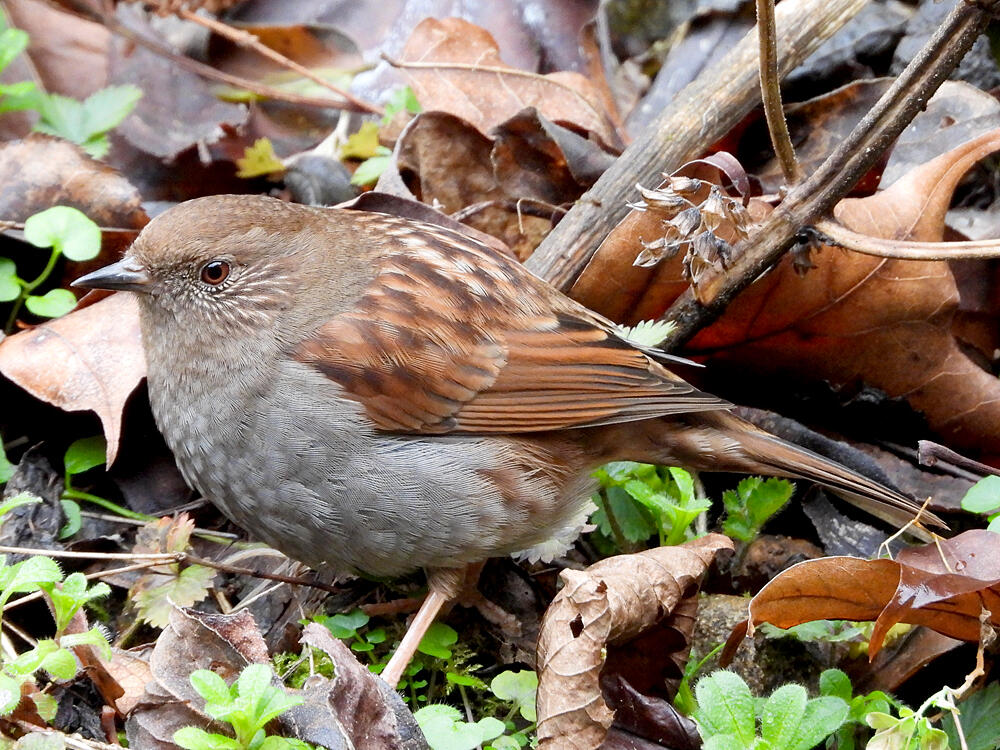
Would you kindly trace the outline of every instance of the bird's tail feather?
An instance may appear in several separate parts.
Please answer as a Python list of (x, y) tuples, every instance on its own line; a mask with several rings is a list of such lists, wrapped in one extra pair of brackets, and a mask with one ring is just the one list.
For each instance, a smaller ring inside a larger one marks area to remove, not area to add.
[[(914, 522), (947, 528), (943, 521), (903, 494), (817, 453), (781, 439), (726, 411), (691, 414), (644, 422), (643, 438), (636, 442), (635, 424), (628, 426), (621, 436), (609, 435), (609, 453), (613, 458), (679, 465), (702, 470), (760, 474), (810, 480), (828, 487), (839, 496), (874, 516), (898, 527)], [(915, 523), (911, 528), (916, 536), (929, 539), (930, 534)]]

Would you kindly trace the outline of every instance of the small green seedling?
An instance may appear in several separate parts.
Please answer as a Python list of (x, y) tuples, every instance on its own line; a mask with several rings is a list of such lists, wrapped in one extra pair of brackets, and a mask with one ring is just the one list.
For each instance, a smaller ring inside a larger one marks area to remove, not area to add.
[[(41, 91), (30, 81), (0, 85), (0, 112), (30, 110), (38, 111), (39, 120), (34, 127), (34, 131), (63, 138), (77, 144), (95, 159), (107, 155), (110, 145), (106, 134), (122, 122), (142, 96), (142, 90), (132, 85), (111, 86), (98, 91), (83, 101)], [(4, 28), (0, 30), (0, 72), (27, 48), (29, 41), (28, 35), (23, 30)]]
[(101, 435), (76, 440), (68, 447), (64, 457), (64, 490), (61, 500), (63, 509), (67, 518), (67, 523), (60, 532), (60, 538), (68, 538), (80, 530), (81, 516), (78, 501), (82, 500), (99, 506), (117, 515), (148, 523), (156, 523), (158, 518), (132, 511), (102, 497), (75, 488), (75, 477), (105, 464), (107, 448), (106, 439)]
[(315, 617), (314, 620), (328, 628), (334, 637), (352, 641), (349, 645), (353, 651), (361, 653), (373, 651), (377, 645), (383, 643), (386, 639), (386, 632), (384, 628), (373, 629), (369, 630), (365, 629), (369, 622), (369, 616), (359, 609), (346, 614), (324, 615)]
[(635, 544), (645, 541), (655, 534), (661, 546), (679, 544), (694, 536), (692, 526), (696, 519), (710, 507), (710, 500), (696, 496), (693, 476), (684, 469), (624, 461), (608, 463), (593, 474), (600, 481), (601, 493), (593, 498), (599, 509), (591, 517), (605, 538), (613, 539), (620, 551), (632, 551)]
[(727, 515), (723, 523), (723, 532), (731, 538), (747, 543), (755, 539), (766, 522), (786, 505), (794, 491), (794, 485), (786, 480), (774, 478), (765, 480), (760, 477), (747, 477), (740, 481), (736, 489), (724, 492), (723, 501)]
[(186, 750), (310, 750), (312, 746), (300, 740), (266, 734), (265, 728), (268, 723), (290, 709), (303, 703), (303, 698), (286, 694), (282, 689), (272, 685), (273, 673), (269, 667), (261, 664), (251, 664), (244, 669), (232, 686), (227, 685), (220, 676), (210, 670), (197, 670), (190, 675), (190, 683), (206, 702), (204, 712), (213, 718), (230, 725), (235, 736), (231, 737), (190, 726), (179, 729), (173, 735), (174, 742)]
[(352, 185), (361, 186), (375, 183), (391, 162), (391, 150), (379, 144), (378, 137), (378, 129), (387, 125), (398, 112), (405, 111), (415, 114), (421, 112), (421, 107), (412, 89), (408, 86), (392, 92), (386, 105), (384, 115), (378, 126), (373, 122), (365, 122), (357, 132), (349, 136), (340, 153), (340, 158), (364, 159), (353, 174), (350, 181)]
[(948, 736), (945, 732), (932, 726), (928, 718), (907, 708), (901, 708), (899, 718), (883, 712), (872, 712), (867, 715), (866, 720), (869, 726), (876, 730), (874, 735), (866, 745), (866, 750), (895, 750), (900, 747), (909, 750), (948, 750), (949, 746)]
[(538, 685), (538, 678), (536, 672), (529, 670), (522, 670), (517, 672), (506, 671), (496, 676), (490, 683), (490, 690), (496, 697), (514, 704), (507, 718), (512, 718), (514, 710), (518, 712), (522, 718), (529, 722), (537, 721), (535, 701)]
[(692, 687), (694, 679), (708, 661), (721, 651), (725, 645), (721, 643), (701, 658), (696, 650), (692, 648), (676, 693), (672, 702), (675, 708), (681, 713), (687, 716), (693, 714), (697, 708), (697, 704)]
[(40, 248), (50, 248), (49, 259), (41, 273), (29, 282), (18, 275), (14, 262), (8, 258), (0, 258), (0, 302), (12, 302), (12, 309), (7, 322), (7, 331), (11, 329), (22, 306), (26, 306), (30, 312), (41, 317), (57, 317), (63, 315), (75, 306), (76, 298), (68, 289), (53, 289), (42, 295), (34, 295), (34, 291), (50, 277), (60, 256), (76, 261), (91, 260), (99, 254), (102, 235), (98, 226), (77, 209), (65, 206), (55, 206), (30, 217), (25, 221), (24, 236), (27, 242)]
[[(36, 673), (43, 672), (53, 680), (70, 680), (77, 676), (81, 667), (72, 649), (81, 646), (93, 646), (107, 659), (111, 659), (111, 651), (105, 636), (98, 626), (81, 633), (66, 633), (73, 618), (85, 604), (108, 594), (110, 590), (105, 582), (89, 586), (83, 573), (74, 573), (64, 579), (62, 572), (55, 561), (46, 556), (34, 556), (10, 565), (0, 556), (0, 612), (14, 594), (42, 592), (47, 596), (55, 622), (55, 637), (39, 640), (33, 648), (12, 658), (5, 658), (0, 666), (0, 715), (8, 715), (18, 706), (24, 694), (30, 697), (43, 721), (52, 721), (58, 707), (52, 697), (25, 683), (34, 683)], [(40, 502), (40, 498), (24, 494), (14, 497), (0, 505), (0, 516), (21, 505)]]
[[(30, 108), (30, 104), (26, 102), (26, 97), (36, 91), (35, 83), (29, 81), (12, 83), (0, 83), (0, 113)], [(28, 34), (22, 30), (4, 27), (0, 31), (0, 73), (27, 48), (30, 40)]]
[(495, 718), (487, 717), (473, 723), (463, 721), (461, 712), (457, 708), (444, 704), (432, 704), (419, 709), (414, 714), (419, 726), (432, 750), (473, 750), (503, 735), (506, 728), (503, 722)]
[(698, 707), (694, 714), (706, 750), (809, 750), (839, 729), (848, 718), (849, 706), (841, 697), (827, 696), (809, 699), (803, 686), (796, 684), (783, 685), (762, 702), (756, 701), (745, 682), (733, 672), (719, 670), (701, 679), (695, 689)]
[[(527, 669), (516, 672), (506, 671), (496, 676), (490, 683), (489, 691), (496, 698), (511, 706), (503, 720), (492, 717), (486, 717), (474, 722), (464, 721), (461, 712), (452, 706), (441, 704), (432, 704), (417, 710), (414, 714), (432, 750), (469, 750), (481, 746), (486, 750), (518, 750), (530, 744), (529, 735), (534, 729), (536, 719), (535, 702), (538, 682), (536, 673)], [(516, 714), (531, 724), (518, 730), (513, 720)]]
[(885, 714), (889, 714), (893, 707), (900, 707), (899, 703), (882, 691), (874, 691), (865, 695), (853, 695), (853, 687), (847, 675), (839, 669), (827, 669), (820, 676), (819, 685), (820, 695), (840, 698), (849, 705), (849, 714), (842, 726), (833, 734), (836, 750), (855, 750), (859, 745), (859, 733), (866, 725), (867, 717), (874, 712)]
[(988, 530), (1000, 533), (1000, 476), (988, 475), (971, 487), (961, 501), (961, 507), (968, 512), (986, 514), (989, 522)]
[(105, 88), (96, 92), (83, 101), (55, 94), (28, 94), (28, 100), (41, 117), (34, 127), (35, 131), (63, 138), (78, 145), (91, 156), (99, 159), (106, 155), (110, 147), (107, 134), (121, 123), (134, 108), (143, 93), (138, 87), (131, 85), (120, 85)]

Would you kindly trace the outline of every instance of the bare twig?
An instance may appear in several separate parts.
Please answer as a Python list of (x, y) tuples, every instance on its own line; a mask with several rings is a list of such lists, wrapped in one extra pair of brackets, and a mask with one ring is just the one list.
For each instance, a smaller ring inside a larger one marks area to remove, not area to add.
[(174, 563), (183, 561), (184, 553), (120, 553), (80, 552), (0, 545), (0, 554), (44, 555), (53, 558), (76, 559), (109, 560), (144, 561), (154, 561), (160, 563)]
[(101, 23), (112, 32), (173, 62), (180, 68), (197, 75), (248, 91), (261, 97), (305, 107), (321, 108), (369, 112), (371, 104), (359, 110), (354, 103), (346, 100), (304, 96), (224, 72), (186, 56), (178, 54), (165, 44), (135, 32), (109, 13), (98, 13), (90, 6), (76, 2), (70, 4), (79, 16)]
[(773, 147), (787, 182), (795, 184), (802, 176), (790, 137), (782, 106), (777, 59), (777, 46), (775, 26), (774, 0), (756, 0), (758, 38), (759, 42), (759, 73), (763, 107), (768, 128)]
[(690, 289), (678, 298), (664, 317), (678, 325), (667, 344), (667, 348), (676, 348), (717, 317), (736, 294), (773, 265), (794, 240), (800, 230), (826, 213), (850, 190), (921, 109), (979, 36), (1000, 0), (990, 0), (979, 5), (961, 1), (899, 77), (831, 156), (811, 175), (791, 191), (755, 234), (734, 248), (735, 259), (727, 272), (699, 283), (699, 295), (706, 303), (698, 302)]
[(184, 557), (186, 562), (213, 568), (222, 572), (238, 575), (245, 575), (295, 585), (306, 586), (319, 589), (331, 593), (338, 593), (342, 590), (335, 585), (319, 581), (314, 581), (301, 577), (256, 571), (250, 568), (212, 561), (185, 553)]
[(960, 454), (942, 445), (926, 440), (920, 440), (918, 444), (918, 459), (921, 465), (933, 466), (939, 461), (943, 461), (951, 465), (972, 473), (980, 477), (991, 475), (1000, 476), (1000, 469), (974, 460)]
[(312, 581), (299, 577), (256, 571), (250, 568), (220, 563), (183, 552), (173, 553), (118, 553), (78, 552), (7, 546), (0, 546), (0, 554), (46, 555), (53, 558), (107, 560), (148, 561), (152, 566), (166, 564), (179, 564), (200, 565), (218, 570), (225, 573), (251, 576), (290, 584), (307, 586), (333, 593), (341, 591), (334, 585), (319, 581)]
[(514, 200), (487, 200), (468, 205), (450, 215), (453, 219), (463, 222), (487, 209), (494, 208), (508, 212), (527, 215), (551, 220), (566, 213), (566, 209), (562, 207), (536, 200), (524, 198)]
[(856, 233), (836, 221), (828, 220), (816, 221), (814, 226), (831, 244), (872, 256), (896, 259), (933, 261), (967, 259), (983, 259), (1000, 258), (1000, 239), (947, 242), (926, 242), (891, 240)]
[(202, 26), (221, 36), (229, 39), (239, 46), (250, 49), (259, 54), (333, 92), (352, 105), (355, 111), (380, 115), (384, 114), (383, 108), (360, 99), (349, 92), (331, 83), (304, 66), (265, 45), (253, 34), (233, 27), (216, 19), (198, 14), (186, 9), (176, 11), (179, 17)]

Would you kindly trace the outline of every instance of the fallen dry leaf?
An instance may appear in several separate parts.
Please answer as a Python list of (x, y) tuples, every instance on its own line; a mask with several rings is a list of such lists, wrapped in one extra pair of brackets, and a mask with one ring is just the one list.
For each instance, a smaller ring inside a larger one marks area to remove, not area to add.
[(31, 40), (27, 53), (38, 73), (44, 91), (83, 99), (107, 85), (107, 56), (111, 33), (101, 24), (87, 20), (78, 15), (61, 11), (48, 4), (33, 2), (29, 0), (5, 0), (4, 7), (10, 25), (28, 32)]
[[(947, 262), (888, 260), (826, 246), (809, 257), (814, 267), (802, 275), (792, 254), (738, 296), (718, 321), (700, 332), (687, 346), (687, 354), (758, 374), (828, 381), (836, 385), (863, 383), (879, 388), (892, 397), (903, 397), (925, 415), (930, 426), (956, 448), (1000, 454), (1000, 437), (995, 428), (1000, 418), (1000, 381), (964, 354), (950, 327), (960, 301), (952, 270)], [(862, 199), (845, 199), (836, 208), (837, 219), (858, 233), (888, 238), (939, 241), (944, 233), (944, 217), (955, 188), (964, 173), (980, 158), (1000, 148), (1000, 131), (990, 131), (907, 173), (884, 191)], [(677, 258), (647, 270), (630, 265), (646, 243), (663, 235), (654, 218), (633, 213), (613, 231), (573, 289), (571, 296), (615, 320), (628, 323), (659, 317), (686, 287)]]
[(925, 626), (950, 637), (977, 643), (981, 637), (983, 620), (994, 627), (1000, 626), (1000, 546), (995, 533), (980, 529), (965, 532), (953, 538), (902, 551), (896, 560), (885, 559), (867, 560), (850, 557), (831, 557), (799, 563), (780, 574), (765, 586), (750, 602), (746, 629), (737, 628), (727, 645), (725, 657), (733, 653), (744, 633), (765, 622), (784, 628), (815, 620), (834, 619), (875, 622), (869, 648), (870, 659), (877, 655), (890, 628), (899, 622)]
[(93, 410), (101, 421), (106, 438), (108, 464), (112, 463), (118, 451), (125, 402), (145, 375), (146, 368), (139, 327), (137, 304), (132, 294), (113, 294), (105, 299), (70, 314), (0, 340), (0, 373), (39, 399), (68, 411)]
[(6, 187), (0, 196), (0, 219), (22, 222), (32, 215), (56, 205), (70, 206), (78, 209), (103, 228), (100, 254), (89, 261), (63, 263), (59, 284), (65, 288), (70, 281), (116, 260), (148, 221), (139, 192), (124, 176), (106, 164), (91, 157), (73, 143), (47, 135), (33, 134), (22, 140), (0, 144), (0, 183)]
[(136, 707), (143, 697), (146, 685), (152, 678), (147, 657), (143, 658), (139, 653), (112, 647), (112, 660), (104, 662), (104, 666), (125, 692), (115, 702), (115, 708), (123, 715), (127, 715)]
[(600, 678), (606, 646), (631, 640), (664, 618), (683, 600), (696, 592), (697, 583), (719, 550), (733, 548), (732, 541), (723, 535), (711, 534), (681, 546), (659, 548), (640, 553), (607, 558), (582, 571), (564, 570), (560, 576), (565, 584), (545, 614), (538, 642), (538, 733), (540, 746), (554, 750), (598, 747), (605, 737), (615, 715), (601, 695)]
[(438, 110), (451, 113), (470, 122), (486, 135), (492, 128), (527, 107), (534, 107), (550, 120), (594, 133), (610, 146), (621, 146), (621, 138), (600, 92), (586, 77), (574, 72), (560, 72), (541, 75), (511, 67), (501, 59), (498, 45), (489, 32), (462, 19), (454, 18), (437, 19), (427, 18), (417, 25), (407, 42), (401, 58), (402, 63), (414, 63), (420, 66), (403, 68), (424, 111)]

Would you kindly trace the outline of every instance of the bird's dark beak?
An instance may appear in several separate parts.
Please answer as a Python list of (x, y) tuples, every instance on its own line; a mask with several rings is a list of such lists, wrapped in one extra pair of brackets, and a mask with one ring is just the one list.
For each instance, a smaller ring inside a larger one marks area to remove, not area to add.
[(150, 293), (152, 289), (152, 280), (148, 273), (133, 258), (125, 258), (120, 261), (97, 270), (79, 278), (72, 282), (72, 286), (92, 289), (101, 289), (117, 291), (131, 291), (139, 293)]

